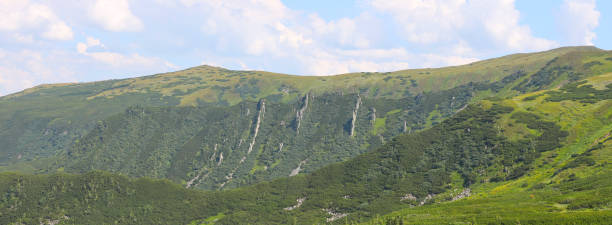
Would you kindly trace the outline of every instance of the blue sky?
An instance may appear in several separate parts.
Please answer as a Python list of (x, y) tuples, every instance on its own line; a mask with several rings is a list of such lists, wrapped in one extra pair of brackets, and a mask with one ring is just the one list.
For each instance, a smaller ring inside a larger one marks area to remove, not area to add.
[(359, 71), (390, 71), (402, 69), (456, 65), (514, 53), (540, 51), (568, 45), (594, 45), (603, 49), (612, 49), (612, 1), (602, 0), (391, 0), (222, 0), (88, 0), (71, 2), (48, 0), (0, 0), (0, 74), (0, 96), (45, 83), (82, 82), (140, 76), (182, 69), (205, 64), (240, 70), (262, 70), (301, 75), (327, 75)]

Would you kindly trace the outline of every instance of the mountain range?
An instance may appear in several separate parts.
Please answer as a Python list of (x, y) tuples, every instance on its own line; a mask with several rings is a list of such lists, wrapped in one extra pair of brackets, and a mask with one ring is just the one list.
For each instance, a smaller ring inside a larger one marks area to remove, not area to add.
[(216, 67), (202, 66), (175, 72), (128, 79), (83, 83), (42, 85), (0, 98), (0, 217), (1, 224), (314, 224), (320, 223), (411, 224), (471, 223), (572, 224), (604, 224), (612, 219), (612, 171), (609, 164), (612, 153), (612, 52), (592, 47), (566, 47), (543, 52), (510, 55), (460, 66), (379, 73), (355, 73), (324, 77), (287, 75), (260, 71), (234, 71)]

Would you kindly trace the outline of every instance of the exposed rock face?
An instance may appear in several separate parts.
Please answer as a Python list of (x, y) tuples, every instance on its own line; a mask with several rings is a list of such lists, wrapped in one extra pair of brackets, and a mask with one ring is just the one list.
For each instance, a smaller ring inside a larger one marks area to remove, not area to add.
[(347, 216), (349, 214), (345, 213), (341, 213), (337, 212), (330, 208), (326, 208), (328, 209), (324, 209), (322, 210), (326, 212), (332, 217), (327, 218), (326, 221), (328, 222), (332, 222), (336, 220), (340, 219)]
[(216, 152), (213, 152), (213, 153), (209, 159), (209, 161), (212, 161), (216, 159)]
[(230, 173), (225, 177), (226, 181), (221, 184), (220, 185), (219, 189), (223, 188), (226, 184), (232, 180), (234, 175), (234, 171), (237, 169), (233, 169), (235, 170)]
[(370, 118), (371, 124), (374, 125), (376, 120), (376, 108), (372, 107), (370, 111), (371, 111)]
[(465, 105), (461, 107), (461, 108), (456, 111), (456, 113), (457, 113), (465, 109), (468, 105), (469, 104), (465, 104)]
[(261, 99), (258, 106), (259, 106), (259, 110), (253, 136), (252, 141), (249, 146), (247, 153), (248, 154), (251, 152), (255, 144), (256, 140), (259, 130), (262, 121), (263, 121), (265, 113), (265, 100), (263, 99)]
[(434, 194), (429, 194), (418, 204), (422, 206), (423, 205), (432, 199), (434, 199), (432, 198), (436, 195)]
[(217, 159), (216, 156), (217, 150), (217, 146), (219, 145), (215, 144), (214, 146), (213, 153), (210, 158), (209, 160), (212, 161), (216, 159)]
[(48, 219), (43, 220), (45, 221), (40, 222), (41, 225), (55, 225), (60, 223), (61, 221), (70, 219), (69, 217), (64, 215), (61, 219), (52, 220)]
[(290, 175), (288, 176), (295, 176), (302, 170), (301, 167), (302, 166), (306, 163), (306, 160), (304, 160), (300, 162), (298, 166), (298, 167), (291, 171)]
[(299, 129), (303, 118), (305, 113), (306, 108), (307, 110), (309, 99), (309, 94), (306, 94), (304, 98), (302, 107), (296, 112), (296, 133), (299, 134)]
[(199, 175), (200, 177), (199, 173), (198, 175), (191, 179), (192, 180), (187, 181), (186, 186), (186, 188), (190, 188), (197, 179), (199, 179)]
[(469, 188), (464, 188), (462, 192), (457, 195), (453, 197), (451, 201), (454, 201), (462, 199), (470, 196), (471, 194), (471, 189)]
[(297, 201), (297, 204), (289, 207), (284, 208), (284, 210), (289, 211), (296, 209), (300, 207), (301, 207), (301, 206), (306, 199), (304, 196), (303, 198), (299, 198), (295, 201)]
[(201, 176), (202, 178), (207, 177), (209, 173), (208, 173), (204, 175), (203, 174), (205, 170), (201, 170), (197, 175), (186, 183), (186, 188), (191, 188), (189, 187), (195, 186), (197, 185), (196, 181), (200, 179)]
[(218, 163), (217, 161), (217, 166), (220, 166), (223, 161), (223, 152), (221, 152), (219, 158)]
[(354, 133), (357, 116), (358, 111), (361, 104), (361, 97), (358, 95), (355, 108), (352, 114), (351, 127), (350, 136), (354, 136)]
[(405, 195), (400, 198), (400, 201), (410, 200), (415, 201), (418, 199), (410, 193), (409, 193)]

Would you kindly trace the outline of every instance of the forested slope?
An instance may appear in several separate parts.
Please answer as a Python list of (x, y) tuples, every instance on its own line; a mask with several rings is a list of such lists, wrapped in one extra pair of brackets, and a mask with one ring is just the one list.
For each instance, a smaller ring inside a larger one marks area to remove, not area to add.
[(118, 172), (135, 177), (169, 178), (191, 187), (215, 189), (239, 186), (277, 177), (284, 177), (314, 170), (330, 163), (346, 160), (364, 152), (375, 149), (399, 134), (420, 130), (438, 122), (467, 104), (475, 87), (461, 87), (438, 93), (398, 99), (381, 99), (362, 97), (356, 94), (305, 95), (301, 101), (290, 104), (276, 103), (264, 100), (257, 102), (245, 102), (229, 107), (171, 107), (153, 108), (131, 107), (125, 112), (100, 122), (93, 131), (73, 145), (66, 154), (58, 159), (55, 168), (61, 168), (68, 172), (84, 172), (97, 169)]
[[(608, 224), (612, 219), (612, 132), (612, 73), (608, 73), (564, 86), (558, 90), (538, 92), (510, 100), (506, 103), (518, 106), (526, 111), (534, 112), (550, 121), (556, 121), (568, 134), (563, 146), (553, 151), (543, 153), (541, 157), (536, 159), (525, 175), (513, 180), (505, 181), (498, 179), (494, 182), (486, 182), (476, 183), (472, 188), (477, 194), (466, 200), (449, 203), (433, 204), (425, 207), (405, 209), (373, 220), (365, 224), (438, 224), (462, 222), (466, 223), (509, 224)], [(516, 127), (504, 127), (505, 131), (516, 130)]]
[(81, 173), (92, 170), (106, 170), (136, 177), (167, 178), (190, 187), (210, 189), (231, 188), (315, 170), (330, 163), (342, 161), (377, 148), (399, 134), (414, 132), (438, 123), (471, 102), (484, 98), (507, 97), (523, 93), (555, 87), (591, 76), (612, 71), (610, 52), (588, 47), (574, 47), (529, 54), (518, 54), (456, 67), (399, 71), (391, 73), (361, 73), (324, 77), (292, 76), (254, 71), (233, 71), (210, 67), (200, 67), (178, 72), (131, 79), (78, 84), (37, 87), (1, 99), (0, 124), (1, 161), (0, 170), (42, 173), (61, 171)]
[[(521, 91), (534, 90), (554, 86), (570, 77), (574, 79), (609, 70), (610, 53), (593, 47), (570, 47), (537, 53), (512, 55), (474, 63), (464, 66), (429, 69), (408, 70), (386, 73), (358, 73), (324, 77), (284, 75), (259, 71), (234, 71), (214, 67), (202, 66), (181, 71), (136, 78), (85, 83), (43, 85), (0, 98), (0, 170), (36, 171), (49, 163), (46, 159), (67, 151), (75, 141), (84, 137), (103, 120), (126, 111), (129, 107), (137, 105), (144, 108), (170, 106), (214, 106), (229, 107), (245, 102), (258, 102), (263, 99), (270, 103), (286, 104), (296, 106), (309, 94), (313, 96), (352, 95), (359, 94), (362, 98), (377, 99), (392, 99), (417, 98), (422, 95), (439, 93), (462, 87), (469, 88), (459, 96), (445, 95), (447, 99), (439, 106), (448, 108), (454, 97), (480, 98), (497, 95), (513, 95)], [(496, 83), (496, 90), (469, 90), (470, 85), (488, 85)], [(347, 104), (354, 106), (356, 99), (351, 99)], [(460, 102), (455, 102), (454, 109), (460, 108)], [(517, 88), (506, 88), (511, 84)], [(418, 123), (427, 123), (421, 119)]]
[[(53, 175), (35, 175), (3, 174), (0, 189), (2, 193), (2, 223), (21, 222), (29, 225), (52, 219), (68, 224), (98, 223), (231, 224), (241, 223), (262, 224), (307, 224), (331, 222), (340, 223), (360, 221), (379, 224), (471, 222), (482, 223), (532, 223), (603, 224), (611, 218), (610, 170), (612, 119), (610, 74), (606, 74), (566, 85), (558, 90), (537, 92), (501, 100), (487, 100), (471, 105), (450, 118), (421, 132), (400, 135), (376, 149), (345, 162), (335, 163), (310, 173), (225, 191), (201, 191), (186, 189), (176, 184), (143, 178), (136, 180), (104, 172), (91, 172), (80, 175), (59, 174)], [(378, 216), (398, 210), (389, 216)]]
[(593, 48), (562, 48), (541, 53), (519, 54), (457, 67), (378, 73), (351, 74), (328, 77), (298, 77), (260, 72), (230, 71), (218, 68), (201, 67), (179, 72), (125, 80), (40, 87), (0, 98), (0, 134), (2, 170), (18, 171), (0, 173), (0, 224), (278, 224), (359, 223), (381, 224), (424, 223), (514, 223), (603, 224), (611, 219), (612, 95), (612, 54)]

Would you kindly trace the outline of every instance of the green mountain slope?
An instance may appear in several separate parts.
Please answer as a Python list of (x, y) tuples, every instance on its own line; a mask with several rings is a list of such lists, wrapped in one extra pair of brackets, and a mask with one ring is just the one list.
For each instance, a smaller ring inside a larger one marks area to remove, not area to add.
[[(590, 78), (585, 81), (567, 85), (559, 90), (534, 93), (510, 100), (506, 100), (507, 104), (515, 105), (524, 110), (534, 112), (550, 121), (556, 121), (569, 135), (561, 148), (545, 153), (531, 165), (531, 170), (519, 179), (497, 183), (482, 183), (474, 185), (473, 189), (479, 193), (464, 200), (455, 202), (435, 204), (418, 208), (404, 209), (371, 221), (364, 224), (429, 224), (462, 223), (549, 224), (608, 224), (612, 219), (612, 166), (612, 100), (612, 73)], [(508, 131), (515, 128), (505, 127)]]
[(276, 102), (296, 102), (308, 93), (317, 95), (325, 93), (355, 93), (362, 92), (369, 97), (402, 98), (408, 92), (414, 95), (424, 92), (432, 92), (449, 89), (471, 82), (494, 82), (518, 71), (523, 71), (528, 74), (535, 73), (554, 58), (566, 55), (580, 55), (576, 58), (583, 59), (585, 55), (594, 56), (608, 54), (596, 48), (578, 47), (576, 48), (563, 48), (540, 53), (514, 55), (458, 67), (399, 71), (391, 73), (361, 73), (324, 77), (294, 76), (256, 71), (234, 71), (204, 66), (166, 74), (161, 74), (138, 78), (87, 83), (44, 85), (0, 98), (0, 141), (3, 145), (0, 160), (4, 163), (46, 157), (66, 148), (77, 138), (81, 137), (96, 125), (97, 121), (122, 112), (129, 106), (138, 104), (142, 106), (233, 105), (246, 100), (257, 102), (264, 97)]
[(82, 172), (98, 169), (118, 172), (136, 177), (144, 176), (171, 179), (192, 187), (214, 189), (239, 186), (264, 180), (307, 172), (331, 163), (346, 160), (366, 151), (375, 149), (398, 134), (424, 128), (451, 114), (466, 104), (475, 88), (466, 86), (416, 97), (411, 96), (399, 99), (369, 98), (355, 94), (307, 95), (299, 102), (284, 104), (262, 100), (258, 102), (244, 102), (230, 107), (189, 107), (151, 108), (131, 107), (125, 112), (100, 122), (94, 130), (71, 147), (65, 156), (59, 158), (57, 167), (62, 167), (68, 172)]
[(503, 97), (562, 85), (567, 82), (612, 71), (611, 53), (590, 47), (571, 47), (537, 53), (512, 55), (456, 67), (399, 71), (390, 73), (359, 73), (325, 77), (293, 76), (255, 71), (233, 71), (211, 67), (199, 67), (177, 72), (130, 79), (77, 84), (43, 86), (0, 98), (0, 170), (14, 170), (28, 172), (52, 172), (58, 169), (73, 172), (83, 172), (95, 169), (108, 170), (136, 177), (145, 176), (170, 179), (182, 183), (186, 186), (212, 189), (235, 187), (289, 175), (297, 171), (310, 172), (330, 163), (342, 161), (378, 147), (398, 134), (415, 131), (434, 125), (463, 107), (466, 103), (488, 97)]
[[(57, 220), (65, 224), (104, 223), (141, 224), (153, 223), (172, 224), (286, 224), (343, 223), (362, 222), (378, 224), (423, 223), (509, 223), (604, 224), (612, 218), (612, 199), (610, 158), (612, 154), (612, 76), (608, 73), (564, 85), (560, 89), (539, 91), (501, 100), (484, 100), (465, 108), (446, 120), (420, 132), (400, 135), (376, 149), (344, 162), (335, 163), (309, 173), (224, 191), (201, 191), (185, 189), (173, 183), (143, 178), (135, 180), (103, 172), (91, 172), (80, 175), (25, 175), (4, 173), (0, 177), (0, 221), (5, 224), (16, 223), (33, 224)], [(388, 216), (378, 217), (391, 212)]]

